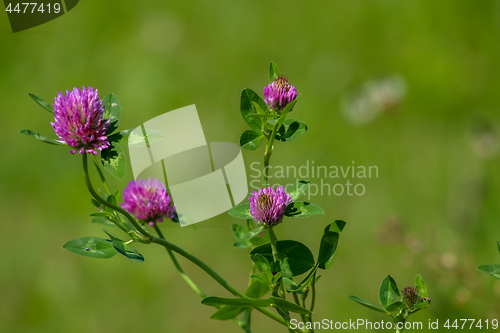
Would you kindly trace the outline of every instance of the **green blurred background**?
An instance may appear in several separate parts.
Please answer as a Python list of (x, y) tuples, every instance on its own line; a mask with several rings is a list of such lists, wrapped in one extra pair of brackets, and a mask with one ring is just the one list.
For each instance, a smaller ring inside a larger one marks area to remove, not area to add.
[[(102, 93), (116, 92), (125, 111), (121, 127), (132, 128), (162, 113), (195, 103), (208, 141), (238, 142), (240, 133), (247, 128), (239, 113), (239, 95), (246, 86), (260, 93), (267, 82), (268, 63), (273, 59), (303, 95), (292, 114), (310, 127), (307, 133), (295, 142), (277, 145), (270, 164), (302, 166), (308, 160), (325, 166), (373, 165), (379, 167), (379, 177), (365, 180), (365, 196), (312, 196), (311, 201), (325, 208), (325, 216), (286, 222), (277, 229), (279, 239), (298, 239), (317, 253), (323, 228), (335, 218), (348, 222), (340, 241), (336, 261), (319, 282), (315, 319), (347, 320), (361, 318), (377, 321), (388, 319), (347, 299), (351, 293), (377, 304), (378, 286), (387, 273), (393, 275), (401, 288), (413, 284), (414, 275), (421, 273), (428, 286), (432, 305), (410, 318), (419, 321), (465, 318), (500, 319), (500, 282), (476, 269), (476, 265), (500, 262), (495, 242), (500, 236), (500, 175), (497, 151), (500, 101), (500, 1), (399, 1), (395, 0), (302, 2), (296, 1), (110, 1), (82, 0), (70, 13), (39, 27), (13, 34), (5, 14), (0, 14), (0, 94), (2, 151), (0, 205), (2, 216), (0, 239), (0, 333), (58, 332), (239, 332), (234, 323), (209, 320), (214, 308), (205, 307), (177, 274), (163, 249), (156, 246), (136, 245), (147, 261), (137, 265), (120, 256), (107, 260), (95, 260), (75, 255), (61, 248), (66, 241), (83, 236), (103, 236), (100, 225), (90, 224), (93, 209), (84, 185), (79, 156), (71, 156), (69, 149), (46, 145), (18, 133), (24, 127), (52, 137), (51, 116), (26, 96), (29, 91), (49, 101), (61, 90), (91, 85)], [(168, 223), (161, 225), (167, 238), (205, 261), (241, 291), (246, 287), (250, 265), (248, 250), (234, 249), (231, 224), (241, 222), (224, 214), (198, 225), (197, 230)], [(343, 96), (359, 89), (365, 81), (397, 72), (406, 82), (408, 92), (397, 108), (359, 126), (347, 120), (340, 107)], [(183, 258), (180, 263), (207, 294), (225, 296), (229, 294)], [(281, 327), (254, 310), (253, 332), (286, 331)], [(246, 164), (262, 160), (262, 146), (255, 152), (244, 151)], [(132, 178), (130, 171), (124, 181), (112, 181), (114, 187), (121, 188)]]

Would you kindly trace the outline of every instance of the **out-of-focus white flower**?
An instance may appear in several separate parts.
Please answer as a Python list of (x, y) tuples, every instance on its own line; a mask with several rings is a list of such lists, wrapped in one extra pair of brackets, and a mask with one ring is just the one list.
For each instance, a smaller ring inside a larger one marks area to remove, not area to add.
[(344, 96), (341, 100), (341, 109), (347, 119), (356, 124), (368, 123), (373, 120), (381, 114), (394, 111), (402, 102), (406, 93), (406, 83), (404, 79), (401, 75), (396, 74), (388, 77), (365, 82), (359, 90)]

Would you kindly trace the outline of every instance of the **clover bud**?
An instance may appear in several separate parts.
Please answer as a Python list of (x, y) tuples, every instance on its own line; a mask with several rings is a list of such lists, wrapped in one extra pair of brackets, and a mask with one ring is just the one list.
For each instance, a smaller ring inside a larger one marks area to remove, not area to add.
[(417, 305), (422, 299), (415, 287), (406, 287), (402, 292), (402, 300), (403, 302), (409, 310), (413, 309), (415, 305)]

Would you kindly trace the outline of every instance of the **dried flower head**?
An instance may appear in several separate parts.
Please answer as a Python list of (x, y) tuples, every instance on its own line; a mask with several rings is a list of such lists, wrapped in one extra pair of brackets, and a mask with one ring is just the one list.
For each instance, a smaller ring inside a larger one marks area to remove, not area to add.
[(252, 191), (252, 197), (249, 197), (250, 203), (250, 212), (254, 220), (267, 226), (273, 226), (279, 224), (282, 220), (287, 206), (292, 200), (290, 196), (286, 192), (284, 186), (278, 186), (275, 190), (270, 187), (260, 189), (259, 192)]
[(164, 218), (174, 218), (175, 205), (172, 205), (171, 195), (167, 193), (165, 185), (157, 179), (148, 178), (148, 180), (131, 180), (123, 192), (123, 198), (124, 202), (120, 204), (125, 210), (134, 215), (139, 219), (149, 224), (149, 226), (154, 226), (154, 222), (162, 222)]
[(73, 155), (77, 150), (81, 155), (85, 152), (97, 155), (97, 151), (100, 151), (109, 147), (110, 145), (106, 135), (106, 131), (109, 125), (109, 120), (103, 120), (103, 116), (104, 106), (99, 98), (98, 91), (91, 87), (87, 89), (83, 86), (82, 90), (75, 88), (71, 91), (67, 90), (65, 97), (62, 92), (58, 93), (54, 103), (54, 111), (55, 121), (51, 123), (55, 132), (62, 141), (74, 148), (71, 152)]
[(288, 80), (285, 76), (280, 76), (271, 83), (266, 87), (263, 88), (264, 99), (266, 103), (271, 110), (275, 110), (280, 112), (291, 102), (296, 99), (298, 94), (295, 87), (289, 84)]
[(407, 309), (411, 309), (420, 302), (422, 298), (421, 297), (418, 293), (417, 289), (414, 287), (406, 287), (402, 292), (402, 298), (403, 304), (404, 302), (407, 308)]

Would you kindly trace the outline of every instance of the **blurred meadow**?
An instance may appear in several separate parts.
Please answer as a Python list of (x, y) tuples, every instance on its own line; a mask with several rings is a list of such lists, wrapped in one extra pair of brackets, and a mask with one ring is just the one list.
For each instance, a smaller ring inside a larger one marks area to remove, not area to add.
[[(327, 166), (378, 166), (378, 178), (349, 180), (353, 183), (363, 182), (367, 190), (363, 196), (316, 195), (309, 199), (325, 209), (325, 215), (304, 220), (289, 220), (275, 229), (279, 239), (296, 239), (308, 245), (316, 256), (324, 226), (338, 218), (347, 221), (333, 266), (322, 273), (314, 319), (348, 320), (360, 318), (376, 321), (388, 319), (347, 299), (352, 294), (376, 304), (379, 284), (388, 273), (396, 279), (400, 288), (413, 284), (414, 275), (421, 274), (427, 284), (432, 302), (429, 308), (410, 317), (411, 321), (458, 319), (500, 319), (500, 281), (476, 270), (476, 265), (500, 263), (495, 241), (500, 238), (500, 47), (500, 1), (443, 0), (438, 2), (409, 0), (335, 1), (110, 1), (82, 0), (72, 11), (42, 26), (12, 34), (6, 14), (0, 14), (0, 94), (2, 155), (0, 189), (1, 228), (0, 237), (0, 333), (238, 332), (234, 323), (209, 320), (214, 308), (204, 306), (176, 272), (165, 251), (156, 245), (135, 245), (147, 260), (139, 265), (119, 256), (106, 260), (85, 259), (61, 248), (66, 241), (83, 236), (104, 236), (101, 225), (91, 224), (92, 206), (83, 179), (80, 156), (72, 156), (67, 148), (46, 145), (18, 133), (25, 127), (52, 138), (51, 116), (26, 95), (31, 92), (51, 102), (58, 92), (84, 85), (98, 88), (102, 98), (108, 92), (117, 93), (124, 111), (121, 129), (131, 128), (165, 112), (196, 103), (207, 141), (236, 142), (247, 127), (239, 113), (240, 92), (248, 87), (262, 94), (270, 61), (274, 61), (302, 95), (292, 113), (308, 125), (308, 132), (296, 141), (286, 144), (276, 143), (270, 165), (303, 165), (308, 161)], [(247, 286), (250, 267), (249, 251), (235, 248), (230, 224), (243, 222), (224, 214), (199, 224), (196, 230), (168, 222), (160, 226), (167, 238), (203, 260), (241, 291)], [(399, 79), (394, 99), (389, 90), (389, 103), (378, 103), (376, 114), (364, 115), (367, 82), (381, 85), (383, 77)], [(184, 268), (208, 295), (230, 296), (192, 263), (179, 259)], [(285, 332), (286, 330), (254, 310), (252, 332)], [(244, 151), (246, 165), (262, 159), (264, 146), (254, 152)], [(123, 188), (132, 177), (130, 170), (123, 182), (109, 178), (113, 187)], [(346, 180), (326, 179), (332, 184)]]

